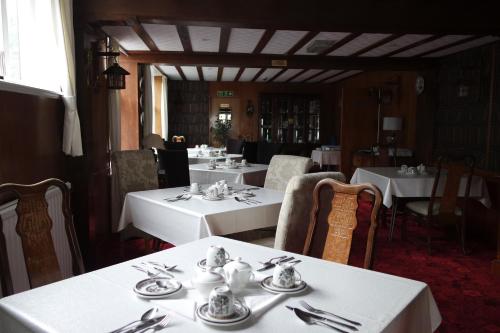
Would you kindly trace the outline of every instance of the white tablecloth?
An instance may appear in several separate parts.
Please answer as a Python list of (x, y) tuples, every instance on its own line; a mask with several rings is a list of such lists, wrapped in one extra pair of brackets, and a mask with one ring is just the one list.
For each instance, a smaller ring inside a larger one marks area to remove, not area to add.
[[(363, 168), (357, 168), (350, 181), (351, 184), (367, 183), (371, 183), (375, 185), (381, 190), (383, 197), (383, 204), (387, 207), (392, 207), (392, 197), (408, 197), (412, 198), (429, 197), (431, 196), (434, 179), (434, 173), (429, 169), (429, 174), (425, 175), (406, 176), (398, 174), (398, 168), (392, 167), (367, 167)], [(470, 197), (476, 198), (487, 207), (491, 207), (491, 203), (486, 185), (484, 179), (477, 176), (473, 176), (471, 184)], [(442, 194), (444, 189), (445, 179), (444, 174), (440, 181), (440, 185), (437, 190), (438, 196)], [(458, 195), (463, 195), (467, 179), (463, 177)]]
[(219, 162), (223, 162), (228, 158), (229, 158), (236, 161), (237, 162), (241, 162), (243, 155), (241, 154), (228, 154), (224, 156), (210, 157), (206, 156), (190, 155), (188, 154), (189, 165), (190, 164), (194, 164), (207, 163), (211, 160), (215, 160)]
[[(142, 273), (133, 269), (132, 264), (151, 260), (178, 265), (180, 271), (176, 273), (177, 278), (184, 282), (193, 277), (195, 262), (203, 258), (209, 245), (215, 244), (222, 245), (233, 257), (240, 256), (255, 267), (262, 261), (287, 252), (218, 237), (211, 237), (89, 273), (23, 293), (0, 299), (0, 332), (5, 333), (39, 332), (86, 333), (110, 331), (139, 318), (143, 312), (155, 305), (171, 313), (172, 319), (168, 326), (159, 332), (171, 333), (202, 332), (213, 332), (221, 330), (204, 325), (200, 320), (193, 320), (189, 305), (194, 309), (194, 300), (199, 298), (195, 290), (185, 290), (167, 299), (150, 301), (140, 299), (131, 291), (134, 284), (146, 276)], [(265, 308), (261, 307), (246, 324), (241, 325), (236, 329), (246, 332), (333, 332), (325, 327), (305, 325), (284, 305), (298, 306), (299, 300), (305, 300), (311, 304), (357, 321), (363, 324), (359, 332), (370, 333), (380, 332), (389, 333), (431, 333), (440, 325), (441, 317), (429, 287), (425, 283), (308, 257), (292, 254), (303, 261), (296, 267), (310, 287), (308, 291), (300, 295), (278, 298), (253, 287), (262, 304), (277, 300)], [(243, 295), (246, 303), (249, 291)]]
[(268, 165), (260, 164), (252, 164), (246, 167), (239, 167), (236, 169), (227, 168), (224, 163), (220, 163), (215, 170), (208, 170), (208, 164), (192, 164), (189, 166), (191, 183), (195, 182), (201, 184), (212, 184), (220, 180), (226, 180), (228, 183), (245, 184), (262, 187), (264, 183), (268, 167)]
[(341, 151), (339, 150), (312, 150), (311, 155), (311, 159), (322, 167), (324, 165), (340, 165), (341, 163)]
[(208, 148), (187, 148), (188, 154), (191, 155), (197, 155), (210, 156), (208, 155), (212, 152), (218, 152), (218, 153), (222, 152), (226, 152), (226, 148), (224, 147), (225, 148), (206, 147)]
[[(189, 201), (182, 200), (174, 202), (168, 202), (163, 199), (174, 197), (184, 192), (184, 187), (179, 188), (163, 189), (128, 193), (125, 198), (118, 230), (123, 230), (127, 225), (132, 223), (135, 227), (151, 235), (175, 245), (179, 245), (212, 235), (222, 235), (267, 227), (276, 226), (284, 194), (281, 192), (263, 188), (252, 191), (256, 195), (253, 199), (261, 203), (249, 205), (237, 201), (232, 197), (227, 197), (220, 201), (210, 201), (202, 199), (200, 195), (195, 195)], [(236, 189), (250, 187), (245, 185), (232, 185)]]

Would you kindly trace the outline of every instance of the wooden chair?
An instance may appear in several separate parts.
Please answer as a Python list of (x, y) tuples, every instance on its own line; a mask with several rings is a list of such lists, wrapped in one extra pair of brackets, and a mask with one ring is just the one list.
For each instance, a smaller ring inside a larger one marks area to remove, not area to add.
[[(465, 215), (466, 204), (469, 197), (470, 189), (474, 168), (474, 159), (470, 157), (455, 158), (451, 157), (439, 157), (437, 165), (437, 169), (434, 181), (430, 200), (426, 201), (413, 201), (406, 204), (407, 210), (427, 222), (427, 240), (429, 254), (431, 250), (432, 239), (431, 234), (433, 225), (438, 224), (444, 225), (455, 224), (459, 230), (461, 246), (464, 254), (467, 252), (465, 246), (466, 224), (466, 213)], [(464, 204), (459, 208), (459, 192), (465, 175), (465, 188), (462, 197)], [(442, 186), (442, 182), (443, 170), (446, 170), (446, 179), (441, 197), (438, 196)], [(406, 233), (406, 222), (404, 221), (402, 227), (402, 238)]]
[(303, 251), (303, 255), (311, 255), (312, 243), (313, 239), (318, 239), (315, 235), (318, 225), (317, 221), (320, 211), (320, 192), (324, 186), (330, 187), (334, 193), (330, 209), (327, 216), (328, 227), (322, 253), (322, 259), (328, 260), (340, 263), (347, 264), (350, 256), (352, 239), (354, 230), (357, 226), (357, 218), (356, 214), (358, 206), (358, 197), (361, 192), (368, 191), (372, 193), (374, 200), (371, 213), (370, 224), (368, 235), (364, 261), (364, 268), (371, 269), (373, 264), (373, 253), (377, 224), (378, 214), (382, 199), (381, 191), (374, 185), (366, 183), (367, 184), (350, 185), (331, 179), (326, 179), (319, 182), (315, 187), (313, 193), (313, 205), (305, 245)]
[(157, 150), (158, 158), (158, 174), (161, 180), (160, 183), (160, 188), (169, 188), (183, 186), (190, 186), (189, 162), (187, 150), (164, 150), (160, 149)]
[[(84, 272), (84, 268), (81, 254), (72, 219), (72, 214), (70, 208), (70, 193), (65, 183), (58, 179), (53, 178), (31, 185), (24, 185), (8, 183), (0, 186), (0, 194), (13, 193), (18, 199), (16, 210), (17, 216), (16, 231), (20, 238), (30, 287), (34, 288), (58, 281), (62, 279), (62, 273), (59, 264), (51, 232), (53, 224), (48, 211), (48, 204), (45, 199), (45, 195), (49, 187), (54, 186), (60, 189), (62, 194), (62, 210), (64, 218), (64, 225), (72, 260), (72, 269), (74, 276)], [(0, 215), (0, 273), (3, 296), (14, 294), (7, 253), (7, 249), (2, 220)]]

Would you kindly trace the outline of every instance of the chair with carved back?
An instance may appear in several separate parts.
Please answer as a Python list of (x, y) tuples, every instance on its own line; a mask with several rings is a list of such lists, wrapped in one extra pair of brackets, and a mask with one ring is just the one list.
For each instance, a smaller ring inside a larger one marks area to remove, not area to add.
[[(303, 251), (303, 255), (311, 255), (313, 248), (319, 253), (322, 259), (328, 260), (344, 264), (348, 264), (351, 251), (351, 247), (353, 238), (353, 233), (356, 228), (358, 223), (357, 219), (358, 201), (360, 193), (367, 191), (371, 193), (373, 200), (370, 218), (370, 225), (368, 231), (363, 267), (367, 269), (371, 269), (373, 264), (373, 252), (377, 227), (378, 214), (381, 205), (382, 197), (380, 190), (374, 185), (368, 183), (353, 185), (347, 184), (331, 179), (324, 179), (315, 186), (313, 193), (313, 207), (311, 211), (310, 221)], [(321, 212), (326, 221), (320, 236), (320, 230), (318, 221), (320, 215), (320, 192), (325, 187), (331, 188), (333, 195), (331, 202), (329, 202), (329, 210)]]
[[(469, 156), (463, 157), (442, 156), (438, 158), (437, 167), (433, 184), (430, 200), (426, 201), (413, 201), (406, 204), (407, 210), (426, 222), (427, 226), (427, 242), (429, 254), (431, 252), (432, 238), (432, 227), (438, 225), (444, 226), (446, 225), (455, 224), (459, 232), (462, 251), (466, 254), (466, 209), (469, 196), (475, 161), (473, 157)], [(406, 233), (406, 221), (403, 221), (402, 230), (403, 237)]]
[[(15, 229), (20, 238), (23, 255), (30, 288), (34, 288), (61, 280), (63, 276), (51, 231), (55, 226), (49, 214), (48, 205), (45, 196), (48, 189), (55, 186), (62, 192), (62, 212), (64, 219), (64, 228), (72, 261), (71, 265), (73, 276), (84, 273), (84, 268), (81, 254), (72, 219), (72, 215), (70, 207), (70, 193), (65, 183), (58, 179), (53, 178), (31, 185), (26, 185), (7, 183), (0, 186), (0, 195), (8, 193), (15, 196), (18, 200), (16, 208), (17, 218)], [(0, 273), (3, 297), (14, 293), (13, 282), (9, 265), (9, 259), (4, 231), (4, 224), (0, 215)]]

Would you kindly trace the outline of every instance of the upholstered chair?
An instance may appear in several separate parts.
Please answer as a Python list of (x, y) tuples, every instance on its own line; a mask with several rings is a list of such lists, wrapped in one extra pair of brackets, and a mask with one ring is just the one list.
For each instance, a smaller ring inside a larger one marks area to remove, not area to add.
[(165, 149), (164, 141), (163, 140), (161, 136), (157, 134), (150, 134), (145, 137), (144, 138), (142, 143), (143, 147), (143, 149), (155, 148), (160, 149)]
[(310, 158), (288, 155), (274, 155), (271, 160), (269, 166), (266, 176), (264, 187), (265, 188), (276, 190), (284, 192), (290, 179), (294, 176), (302, 175), (308, 173), (314, 163)]
[(312, 197), (314, 188), (319, 181), (329, 178), (344, 182), (346, 178), (342, 172), (318, 172), (297, 176), (293, 176), (288, 183), (286, 189), (279, 216), (276, 234), (276, 237), (271, 237), (263, 238), (252, 241), (253, 243), (278, 249), (298, 253), (302, 253), (304, 246), (310, 218), (310, 214), (312, 207)]

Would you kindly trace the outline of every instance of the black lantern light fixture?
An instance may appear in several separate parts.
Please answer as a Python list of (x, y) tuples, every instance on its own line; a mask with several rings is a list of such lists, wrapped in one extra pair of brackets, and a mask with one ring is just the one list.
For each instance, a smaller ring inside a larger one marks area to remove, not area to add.
[(117, 58), (120, 54), (120, 52), (114, 52), (110, 40), (108, 36), (105, 42), (106, 48), (106, 52), (96, 52), (97, 56), (105, 57), (109, 60), (105, 63), (111, 63), (109, 66), (102, 74), (106, 75), (107, 81), (107, 89), (125, 89), (126, 83), (125, 76), (131, 74), (123, 68), (118, 64)]

